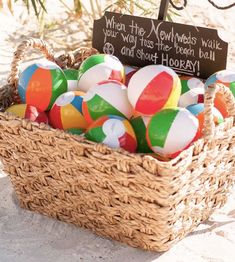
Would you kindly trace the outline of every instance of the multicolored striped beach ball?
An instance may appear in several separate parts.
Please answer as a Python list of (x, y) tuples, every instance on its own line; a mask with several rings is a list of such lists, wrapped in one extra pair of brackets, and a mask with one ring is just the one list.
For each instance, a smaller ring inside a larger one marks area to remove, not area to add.
[(116, 80), (124, 83), (124, 79), (125, 77), (124, 72), (124, 68), (122, 64), (117, 57), (111, 55), (105, 54), (97, 54), (89, 57), (82, 63), (79, 69), (78, 80), (78, 86), (79, 90), (81, 90), (85, 92), (89, 90), (91, 87), (100, 82), (106, 80)]
[(206, 89), (209, 85), (217, 83), (221, 83), (230, 88), (230, 89), (234, 96), (235, 96), (235, 73), (234, 71), (226, 70), (222, 70), (213, 74), (206, 80), (205, 87)]
[(54, 103), (56, 98), (67, 91), (67, 81), (65, 76), (62, 70), (59, 66), (52, 62), (47, 60), (44, 60), (31, 65), (24, 70), (20, 75), (18, 87), (19, 95), (23, 104), (24, 103), (34, 106), (40, 110), (45, 111), (49, 110)]
[(112, 148), (121, 148), (132, 153), (136, 151), (137, 146), (137, 142), (135, 134), (133, 129), (129, 121), (124, 118), (118, 116), (108, 115), (102, 117), (98, 119), (90, 125), (85, 134), (85, 137), (89, 140), (100, 143), (102, 143)]
[(185, 108), (167, 108), (155, 114), (151, 119), (148, 125), (147, 130), (147, 141), (152, 150), (156, 153), (162, 157), (171, 158), (175, 157), (182, 151), (190, 146), (199, 136), (199, 123), (197, 118)]
[[(196, 116), (199, 121), (199, 127), (201, 136), (203, 131), (204, 125), (204, 104), (202, 103), (198, 103), (200, 104), (196, 104), (188, 106), (187, 109), (188, 110), (194, 115)], [(213, 107), (213, 111), (212, 111), (214, 118), (214, 123), (217, 125), (223, 122), (224, 120), (223, 116), (217, 108)]]
[(84, 93), (80, 91), (72, 91), (65, 93), (58, 97), (54, 104), (49, 113), (49, 117), (50, 123), (52, 127), (65, 130), (74, 134), (80, 134), (84, 132), (88, 126), (88, 125), (84, 118), (82, 114), (82, 105), (83, 97)]
[(147, 142), (146, 137), (146, 130), (149, 120), (150, 122), (150, 117), (146, 116), (138, 116), (131, 119), (130, 122), (135, 132), (137, 140), (137, 144), (138, 144), (137, 148), (137, 152), (142, 153), (151, 153), (152, 151)]
[(225, 100), (223, 95), (220, 93), (216, 93), (214, 101), (214, 107), (217, 108), (224, 118), (228, 117), (229, 115), (228, 108)]
[(126, 65), (124, 66), (125, 76), (125, 84), (127, 87), (131, 78), (131, 77), (140, 69), (136, 67), (132, 67), (130, 66)]
[(192, 104), (201, 103), (205, 102), (204, 101), (204, 91), (205, 91), (204, 87), (204, 83), (199, 79), (194, 77), (188, 76), (181, 76), (180, 78), (182, 87), (181, 94), (178, 105), (180, 107), (186, 107)]
[(74, 69), (67, 69), (63, 70), (63, 71), (66, 77), (68, 84), (68, 91), (74, 91), (78, 90), (78, 70)]
[(94, 86), (88, 90), (84, 97), (82, 108), (83, 114), (88, 123), (90, 123), (102, 116), (107, 115), (115, 115), (127, 118), (129, 119), (132, 115), (133, 109), (128, 100), (127, 94), (127, 90), (125, 85), (119, 82), (111, 80), (107, 80), (99, 83)]
[(30, 120), (34, 122), (43, 123), (49, 124), (48, 123), (48, 118), (45, 112), (43, 112), (39, 111), (36, 107), (25, 104), (17, 104), (8, 108), (6, 111), (17, 116), (21, 118)]
[(128, 87), (128, 97), (130, 102), (136, 111), (144, 115), (152, 115), (161, 110), (170, 107), (176, 107), (178, 103), (181, 91), (181, 84), (180, 80), (178, 76), (172, 69), (162, 65), (150, 65), (142, 68), (135, 73), (130, 80)]
[[(206, 88), (210, 85), (217, 83), (221, 83), (228, 87), (230, 89), (234, 96), (235, 96), (235, 73), (234, 71), (226, 70), (222, 70), (213, 74), (206, 80), (205, 87)], [(226, 104), (226, 102), (221, 94), (217, 93), (215, 98), (214, 103), (215, 107), (220, 111), (223, 116), (224, 117), (228, 117), (228, 110)]]

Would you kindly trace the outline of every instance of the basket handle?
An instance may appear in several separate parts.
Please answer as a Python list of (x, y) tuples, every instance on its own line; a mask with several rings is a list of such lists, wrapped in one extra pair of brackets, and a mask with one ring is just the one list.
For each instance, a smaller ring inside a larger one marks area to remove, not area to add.
[[(13, 60), (11, 64), (11, 70), (10, 74), (8, 78), (8, 84), (13, 87), (12, 88), (16, 89), (18, 84), (19, 76), (19, 69), (21, 62), (24, 58), (26, 51), (30, 48), (39, 49), (44, 56), (49, 60), (51, 61), (55, 61), (54, 53), (47, 43), (44, 40), (40, 39), (33, 38), (29, 38), (29, 39), (22, 41), (18, 46), (15, 52), (14, 53)], [(16, 93), (16, 90), (13, 91)]]
[(222, 94), (227, 106), (229, 116), (235, 116), (235, 100), (233, 95), (229, 88), (225, 86), (222, 84), (215, 84), (208, 86), (205, 93), (204, 104), (205, 109), (204, 112), (204, 135), (206, 138), (210, 138), (214, 136), (215, 126), (213, 114), (214, 100), (217, 92)]
[(47, 42), (41, 39), (34, 38), (30, 38), (21, 42), (14, 53), (13, 62), (12, 60), (11, 66), (11, 70), (10, 74), (8, 78), (8, 84), (16, 88), (18, 84), (19, 76), (19, 67), (22, 60), (24, 59), (25, 53), (29, 48), (39, 49), (41, 52), (47, 59), (56, 63), (63, 68), (66, 67), (78, 67), (78, 65), (75, 65), (80, 63), (89, 56), (98, 53), (96, 49), (88, 47), (79, 47), (78, 49), (63, 54), (58, 57), (55, 57), (53, 51), (49, 46)]
[(24, 58), (26, 51), (30, 48), (38, 49), (47, 59), (56, 63), (63, 68), (70, 67), (74, 68), (78, 68), (81, 62), (89, 56), (98, 53), (96, 49), (88, 47), (80, 47), (73, 51), (63, 54), (58, 57), (54, 57), (54, 52), (44, 40), (35, 38), (29, 38), (29, 39), (22, 41), (18, 46), (14, 54), (13, 59), (11, 65), (11, 69), (10, 74), (8, 78), (8, 83), (2, 87), (0, 87), (0, 111), (3, 111), (9, 106), (13, 103), (19, 103), (20, 101), (17, 88), (19, 79), (19, 69), (21, 62)]

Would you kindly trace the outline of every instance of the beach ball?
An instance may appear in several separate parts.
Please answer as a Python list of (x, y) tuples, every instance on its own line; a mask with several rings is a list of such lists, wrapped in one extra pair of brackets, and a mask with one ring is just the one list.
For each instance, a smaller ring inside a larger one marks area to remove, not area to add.
[(82, 63), (79, 69), (78, 78), (78, 89), (87, 92), (91, 87), (100, 82), (106, 80), (116, 80), (124, 83), (124, 79), (125, 77), (124, 72), (124, 68), (122, 64), (117, 57), (111, 55), (105, 54), (97, 54), (89, 57), (85, 60)]
[(137, 140), (137, 152), (142, 153), (151, 153), (152, 151), (147, 142), (146, 137), (146, 130), (150, 117), (146, 116), (138, 116), (131, 119), (130, 122), (135, 132), (135, 133)]
[(131, 78), (134, 74), (135, 73), (140, 69), (136, 67), (133, 67), (126, 65), (124, 66), (125, 78), (125, 84), (127, 87)]
[(72, 69), (67, 69), (63, 70), (63, 71), (66, 77), (68, 85), (68, 91), (74, 91), (78, 90), (78, 70)]
[(178, 103), (181, 91), (181, 84), (180, 80), (178, 76), (171, 68), (161, 65), (150, 65), (142, 68), (137, 71), (131, 78), (127, 89), (128, 97), (130, 102), (134, 108), (134, 110), (144, 115), (152, 115), (161, 110), (170, 107), (176, 107)]
[(220, 93), (216, 93), (214, 101), (214, 107), (218, 109), (224, 118), (228, 117), (229, 115), (229, 114), (226, 102), (222, 94)]
[(168, 108), (156, 113), (151, 119), (147, 127), (147, 141), (152, 150), (156, 153), (162, 157), (171, 158), (175, 157), (182, 151), (190, 146), (199, 136), (199, 123), (197, 118), (185, 108)]
[[(204, 124), (204, 104), (202, 103), (198, 103), (200, 104), (196, 104), (188, 106), (187, 108), (192, 114), (196, 116), (199, 121), (199, 125), (200, 133), (201, 135), (203, 130)], [(224, 120), (222, 115), (218, 109), (214, 107), (213, 106), (212, 114), (213, 112), (214, 122), (217, 125), (223, 122)]]
[(41, 122), (48, 124), (48, 118), (45, 112), (42, 112), (36, 108), (36, 107), (25, 104), (16, 104), (18, 105), (14, 105), (8, 108), (6, 111), (11, 113), (21, 118), (24, 118), (30, 120), (34, 122), (43, 123)]
[(182, 88), (180, 97), (178, 105), (180, 107), (186, 107), (189, 105), (199, 103), (203, 103), (204, 101), (204, 83), (199, 79), (194, 77), (188, 76), (181, 76), (180, 79)]
[(49, 110), (55, 101), (58, 96), (67, 91), (67, 81), (65, 76), (62, 70), (59, 66), (52, 62), (47, 60), (44, 60), (33, 64), (28, 67), (20, 74), (18, 88), (18, 92), (22, 102), (30, 105), (34, 106), (40, 110), (43, 111)]
[(49, 118), (51, 126), (55, 128), (62, 129), (75, 134), (80, 134), (84, 132), (88, 125), (84, 118), (82, 114), (82, 107), (83, 95), (85, 94), (80, 91), (70, 91), (65, 93), (58, 97), (54, 104), (49, 113)]
[[(235, 96), (235, 73), (234, 71), (226, 70), (222, 70), (213, 74), (206, 80), (205, 87), (206, 89), (209, 85), (217, 83), (221, 83), (228, 87), (230, 89), (234, 96)], [(215, 107), (220, 111), (223, 116), (224, 117), (228, 117), (228, 111), (225, 100), (221, 94), (217, 93), (215, 98), (214, 103)]]
[(106, 115), (108, 116), (103, 116), (98, 119), (90, 125), (85, 134), (85, 137), (89, 140), (99, 143), (102, 143), (112, 148), (121, 148), (132, 153), (136, 151), (137, 146), (137, 142), (135, 134), (133, 129), (129, 121), (122, 117), (110, 115)]
[(100, 117), (104, 115), (115, 115), (127, 118), (129, 119), (132, 115), (133, 109), (128, 100), (127, 93), (127, 89), (125, 85), (119, 82), (111, 80), (107, 80), (99, 83), (90, 88), (84, 97), (82, 108), (84, 116), (88, 123), (90, 123)]
[(217, 83), (221, 83), (230, 88), (230, 89), (234, 96), (235, 96), (235, 73), (234, 71), (226, 70), (222, 70), (213, 74), (206, 80), (205, 85), (206, 89), (209, 85)]

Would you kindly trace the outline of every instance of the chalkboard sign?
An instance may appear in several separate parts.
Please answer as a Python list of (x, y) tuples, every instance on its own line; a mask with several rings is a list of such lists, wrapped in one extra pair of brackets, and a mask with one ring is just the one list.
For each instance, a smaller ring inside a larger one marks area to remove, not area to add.
[(92, 46), (102, 53), (112, 54), (116, 56), (125, 64), (141, 67), (151, 64), (162, 64), (170, 67), (180, 74), (195, 76), (206, 79), (212, 74), (218, 71), (226, 68), (228, 43), (224, 42), (218, 35), (218, 30), (206, 28), (152, 19), (109, 12), (105, 12), (104, 16), (100, 19), (94, 21)]

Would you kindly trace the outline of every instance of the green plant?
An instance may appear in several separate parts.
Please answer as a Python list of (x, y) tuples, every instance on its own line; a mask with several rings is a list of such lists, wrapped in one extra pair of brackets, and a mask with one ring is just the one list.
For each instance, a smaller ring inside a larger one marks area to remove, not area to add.
[[(45, 0), (23, 0), (23, 1), (27, 8), (28, 12), (30, 12), (30, 8), (32, 7), (36, 16), (37, 16), (38, 19), (39, 17), (41, 12), (41, 8), (44, 12), (48, 12), (46, 10), (45, 4)], [(15, 0), (16, 3), (19, 0)]]
[[(150, 17), (157, 19), (160, 2), (162, 0), (105, 0), (107, 1), (99, 0), (73, 0), (73, 6), (69, 5), (67, 0), (53, 0), (53, 5), (58, 5), (63, 7), (63, 11), (66, 15), (64, 20), (59, 19), (51, 21), (47, 15), (47, 7), (50, 3), (46, 0), (5, 0), (9, 10), (13, 13), (15, 3), (20, 4), (24, 3), (29, 13), (34, 13), (38, 21), (38, 29), (34, 33), (38, 36), (48, 39), (53, 39), (53, 41), (60, 46), (65, 46), (72, 50), (73, 48), (77, 46), (77, 39), (80, 39), (81, 44), (89, 45), (91, 41), (93, 21), (100, 18), (104, 13), (106, 11), (114, 11), (122, 13)], [(167, 19), (172, 22), (172, 17), (179, 14), (169, 5), (169, 10)], [(65, 37), (57, 36), (54, 31), (60, 30), (64, 26)], [(83, 36), (77, 36), (78, 32), (82, 32)], [(1, 0), (0, 1), (0, 10), (3, 5)]]

